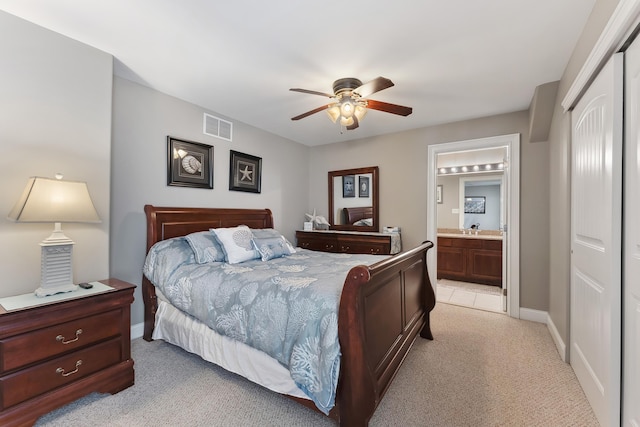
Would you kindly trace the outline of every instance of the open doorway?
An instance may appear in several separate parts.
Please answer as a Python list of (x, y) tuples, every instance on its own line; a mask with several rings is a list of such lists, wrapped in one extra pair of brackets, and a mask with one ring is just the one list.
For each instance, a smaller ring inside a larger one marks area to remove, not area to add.
[(506, 283), (503, 266), (507, 248), (503, 236), (505, 194), (503, 190), (504, 164), (506, 156), (506, 147), (493, 148), (451, 153), (440, 153), (437, 157), (437, 187), (441, 192), (441, 197), (437, 198), (438, 255), (437, 268), (437, 301), (489, 311), (502, 313), (506, 312)]
[[(433, 145), (429, 146), (427, 224), (429, 239), (436, 243), (435, 250), (430, 251), (428, 261), (431, 281), (440, 297), (458, 287), (466, 288), (461, 298), (476, 298), (473, 294), (481, 293), (477, 308), (505, 311), (512, 317), (519, 317), (519, 139), (519, 134)], [(444, 286), (437, 289), (438, 277)]]

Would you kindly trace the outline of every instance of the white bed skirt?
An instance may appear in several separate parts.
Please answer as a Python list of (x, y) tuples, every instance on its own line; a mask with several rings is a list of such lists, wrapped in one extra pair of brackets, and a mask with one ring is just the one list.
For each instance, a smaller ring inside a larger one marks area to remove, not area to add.
[(155, 318), (155, 326), (152, 339), (160, 339), (180, 347), (187, 351), (198, 355), (205, 360), (216, 364), (229, 371), (242, 376), (264, 387), (276, 392), (301, 398), (310, 399), (296, 385), (291, 378), (289, 371), (274, 359), (265, 353), (217, 333), (201, 322), (185, 314), (164, 300), (157, 289), (158, 297), (158, 307)]

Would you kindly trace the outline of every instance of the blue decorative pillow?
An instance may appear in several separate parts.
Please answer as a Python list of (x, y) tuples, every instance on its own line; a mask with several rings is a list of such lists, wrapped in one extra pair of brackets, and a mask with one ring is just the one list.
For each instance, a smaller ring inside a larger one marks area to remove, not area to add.
[(252, 229), (253, 237), (256, 238), (283, 238), (289, 245), (292, 249), (294, 247), (288, 239), (287, 239), (278, 231), (272, 228), (266, 228), (262, 229)]
[(266, 237), (262, 238), (254, 237), (253, 240), (255, 247), (260, 254), (262, 261), (266, 261), (295, 253), (296, 252), (292, 245), (282, 236), (277, 237)]
[(282, 236), (280, 232), (272, 228), (265, 228), (263, 229), (253, 229), (251, 230), (254, 238), (261, 238), (280, 237)]
[(222, 248), (214, 236), (210, 231), (202, 231), (189, 234), (185, 238), (191, 247), (195, 255), (196, 261), (197, 263), (202, 264), (210, 262), (225, 262), (225, 254)]
[(254, 249), (253, 241), (253, 235), (250, 228), (242, 224), (241, 226), (229, 228), (219, 228), (211, 229), (212, 232), (224, 251), (225, 255), (225, 259), (228, 263), (233, 264), (240, 263), (249, 260), (260, 258), (260, 253)]

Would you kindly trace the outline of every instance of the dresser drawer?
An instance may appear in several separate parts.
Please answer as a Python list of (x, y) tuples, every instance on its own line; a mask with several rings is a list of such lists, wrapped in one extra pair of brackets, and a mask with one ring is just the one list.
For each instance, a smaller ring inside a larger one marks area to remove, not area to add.
[(6, 372), (92, 344), (108, 338), (120, 335), (122, 314), (120, 310), (114, 310), (92, 316), (79, 319), (0, 340), (0, 347), (2, 356), (0, 366), (0, 373)]
[(298, 246), (307, 249), (319, 251), (330, 252), (336, 252), (338, 249), (338, 243), (336, 238), (332, 235), (324, 236), (325, 235), (309, 237), (297, 235), (297, 242)]
[(0, 394), (2, 401), (2, 409), (4, 409), (72, 382), (120, 362), (122, 355), (122, 344), (121, 339), (116, 338), (72, 353), (0, 378)]
[(345, 253), (370, 254), (378, 255), (383, 254), (390, 254), (390, 245), (383, 243), (372, 243), (349, 241), (345, 242), (340, 240), (339, 245), (339, 251)]

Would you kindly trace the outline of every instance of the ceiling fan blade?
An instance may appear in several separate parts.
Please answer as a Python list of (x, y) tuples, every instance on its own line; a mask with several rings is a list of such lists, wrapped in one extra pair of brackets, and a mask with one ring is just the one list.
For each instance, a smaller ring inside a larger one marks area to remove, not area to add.
[(356, 116), (354, 114), (352, 117), (354, 121), (353, 124), (346, 127), (347, 130), (353, 130), (359, 127), (359, 122)]
[(315, 109), (299, 115), (292, 118), (291, 120), (299, 120), (306, 117), (316, 113), (327, 109), (331, 105), (325, 105)]
[(404, 116), (409, 116), (412, 112), (412, 108), (383, 102), (379, 101), (371, 100), (367, 100), (367, 108)]
[(360, 95), (363, 99), (377, 92), (388, 88), (394, 86), (394, 83), (389, 79), (383, 77), (379, 77), (363, 84), (352, 91)]
[(322, 92), (304, 89), (298, 88), (291, 88), (290, 91), (292, 91), (304, 93), (317, 95), (324, 96), (331, 98), (335, 96), (333, 95)]

